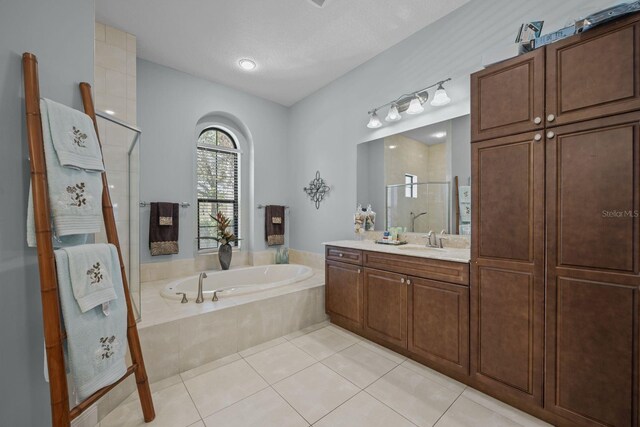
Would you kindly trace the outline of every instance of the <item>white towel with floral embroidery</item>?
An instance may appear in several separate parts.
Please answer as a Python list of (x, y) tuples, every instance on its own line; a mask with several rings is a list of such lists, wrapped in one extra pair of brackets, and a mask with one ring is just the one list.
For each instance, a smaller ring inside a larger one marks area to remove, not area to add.
[[(43, 137), (50, 207), (53, 223), (54, 236), (58, 238), (71, 235), (96, 233), (100, 231), (102, 223), (102, 183), (101, 172), (91, 172), (81, 169), (62, 166), (53, 144), (48, 115), (47, 103), (41, 99), (41, 106)], [(28, 209), (27, 240), (29, 246), (35, 246), (35, 228), (33, 224), (33, 202), (30, 196)]]
[(61, 249), (67, 252), (71, 284), (74, 296), (83, 314), (94, 307), (108, 303), (116, 298), (112, 276), (112, 272), (118, 268), (118, 264), (112, 265), (111, 252), (113, 245), (107, 244), (88, 244), (77, 246), (68, 247)]
[(127, 311), (122, 279), (120, 272), (117, 252), (114, 246), (110, 245), (112, 271), (111, 275), (117, 298), (110, 302), (110, 316), (105, 316), (100, 305), (84, 313), (81, 312), (73, 293), (67, 253), (63, 248), (55, 251), (57, 275), (63, 322), (67, 337), (67, 347), (68, 367), (76, 386), (78, 401), (84, 400), (96, 391), (115, 382), (125, 374), (127, 368), (125, 358), (127, 347)]
[(90, 171), (101, 172), (105, 170), (100, 146), (92, 119), (85, 113), (47, 99), (42, 99), (41, 106), (46, 104), (47, 117), (53, 145), (61, 167), (73, 167)]

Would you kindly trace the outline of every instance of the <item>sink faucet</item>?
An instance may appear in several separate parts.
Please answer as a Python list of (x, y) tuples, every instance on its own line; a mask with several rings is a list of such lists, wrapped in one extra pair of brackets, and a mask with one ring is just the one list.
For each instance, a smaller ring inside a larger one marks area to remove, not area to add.
[(415, 220), (421, 216), (422, 216), (428, 213), (425, 211), (426, 212), (422, 212), (416, 215), (414, 212), (410, 212), (411, 222), (411, 232), (415, 232)]
[(195, 302), (197, 303), (201, 303), (204, 301), (203, 294), (203, 279), (207, 278), (208, 277), (206, 273), (202, 272), (199, 276), (198, 285), (198, 293), (197, 298)]
[(431, 230), (430, 230), (427, 235), (423, 236), (424, 237), (428, 238), (427, 239), (426, 247), (434, 248), (438, 247), (437, 243), (437, 239), (435, 233)]

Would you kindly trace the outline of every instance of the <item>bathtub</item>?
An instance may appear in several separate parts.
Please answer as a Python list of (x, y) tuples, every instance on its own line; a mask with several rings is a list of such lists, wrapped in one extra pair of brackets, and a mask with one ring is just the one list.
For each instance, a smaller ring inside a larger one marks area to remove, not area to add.
[[(207, 272), (207, 277), (203, 282), (203, 292), (205, 299), (211, 299), (214, 291), (218, 291), (218, 298), (247, 294), (272, 289), (305, 280), (314, 274), (310, 267), (292, 264), (282, 264), (240, 268), (224, 271), (215, 271)], [(185, 292), (189, 300), (197, 298), (198, 282), (199, 275), (195, 275), (174, 281), (165, 286), (161, 291), (161, 296), (172, 299), (179, 299), (182, 297), (176, 293)]]

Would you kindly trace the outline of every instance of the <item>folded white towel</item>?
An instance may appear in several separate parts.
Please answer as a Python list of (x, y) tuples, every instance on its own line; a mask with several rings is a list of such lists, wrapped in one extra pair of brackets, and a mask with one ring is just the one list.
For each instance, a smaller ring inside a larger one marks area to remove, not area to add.
[(104, 171), (102, 153), (92, 119), (86, 114), (74, 109), (47, 99), (43, 99), (47, 111), (48, 121), (48, 126), (50, 130), (54, 149), (62, 166), (100, 172)]
[(112, 271), (110, 272), (117, 298), (110, 303), (111, 314), (106, 317), (99, 306), (82, 314), (74, 296), (71, 281), (67, 252), (63, 250), (56, 250), (55, 254), (59, 291), (63, 321), (67, 337), (67, 346), (68, 366), (76, 386), (78, 400), (84, 400), (96, 391), (115, 382), (125, 374), (127, 369), (125, 359), (127, 348), (127, 314), (126, 303), (116, 250), (114, 246), (110, 245)]
[[(102, 181), (101, 174), (97, 172), (88, 172), (84, 170), (61, 166), (52, 141), (52, 136), (49, 128), (47, 105), (46, 101), (41, 101), (41, 109), (43, 129), (43, 137), (47, 175), (49, 198), (55, 236), (59, 238), (71, 235), (96, 233), (100, 231), (102, 222), (101, 204), (102, 192)], [(29, 197), (27, 233), (27, 241), (30, 246), (35, 246), (35, 228), (33, 224), (33, 199)]]
[(104, 244), (89, 244), (64, 248), (68, 258), (70, 277), (73, 293), (82, 313), (113, 300), (116, 298), (112, 276), (112, 272), (120, 266), (112, 264), (111, 247), (114, 245)]

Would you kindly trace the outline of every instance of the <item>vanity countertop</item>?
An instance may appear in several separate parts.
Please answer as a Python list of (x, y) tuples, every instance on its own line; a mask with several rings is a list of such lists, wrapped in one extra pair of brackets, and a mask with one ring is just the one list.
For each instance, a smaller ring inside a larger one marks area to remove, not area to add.
[(448, 248), (429, 248), (423, 245), (413, 244), (409, 244), (397, 246), (378, 244), (371, 240), (339, 240), (341, 241), (324, 242), (323, 245), (340, 247), (366, 251), (372, 251), (392, 254), (426, 258), (438, 260), (466, 263), (470, 263), (470, 249)]

